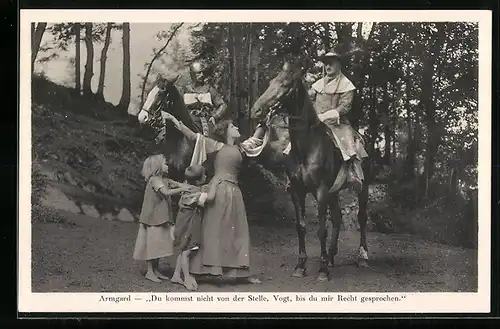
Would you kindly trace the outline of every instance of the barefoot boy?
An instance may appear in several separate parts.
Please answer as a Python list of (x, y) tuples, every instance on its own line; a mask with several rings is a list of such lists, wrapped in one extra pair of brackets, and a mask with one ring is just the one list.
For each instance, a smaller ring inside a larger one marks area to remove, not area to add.
[[(182, 284), (189, 290), (197, 290), (197, 283), (193, 276), (189, 273), (189, 259), (191, 252), (195, 252), (199, 249), (201, 236), (202, 207), (207, 203), (213, 201), (218, 183), (212, 183), (207, 193), (207, 187), (203, 185), (206, 178), (204, 167), (197, 165), (189, 166), (185, 171), (186, 183), (194, 185), (192, 189), (181, 192), (179, 203), (179, 209), (176, 221), (174, 238), (174, 248), (179, 254), (177, 259), (175, 271), (171, 279), (172, 282)], [(183, 274), (184, 279), (181, 278), (181, 269)]]

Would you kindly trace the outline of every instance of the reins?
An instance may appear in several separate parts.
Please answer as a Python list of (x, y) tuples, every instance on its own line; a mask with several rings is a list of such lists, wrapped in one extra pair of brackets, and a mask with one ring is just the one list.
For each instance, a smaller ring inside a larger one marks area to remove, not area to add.
[[(288, 113), (289, 122), (288, 127), (291, 130), (296, 130), (296, 131), (313, 129), (322, 124), (317, 118), (316, 123), (312, 124), (309, 123), (309, 117), (307, 112), (304, 108), (305, 96), (302, 103), (303, 111), (298, 115), (292, 115)], [(297, 85), (297, 81), (295, 85), (283, 98), (285, 99), (280, 100), (272, 106), (271, 105), (269, 114), (270, 118), (279, 113), (280, 113), (279, 109), (285, 108), (284, 100), (289, 103), (292, 103), (297, 113), (300, 108), (298, 103), (297, 103), (299, 92)], [(294, 120), (296, 124), (291, 124)]]

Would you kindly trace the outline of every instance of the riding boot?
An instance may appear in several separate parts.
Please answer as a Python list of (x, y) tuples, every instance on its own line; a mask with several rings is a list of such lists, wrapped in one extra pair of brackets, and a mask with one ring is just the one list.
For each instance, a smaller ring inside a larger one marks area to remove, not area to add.
[(291, 185), (290, 178), (289, 180), (288, 176), (286, 176), (285, 191), (288, 192), (290, 191)]
[(362, 188), (363, 184), (362, 173), (361, 165), (360, 161), (354, 158), (351, 159), (347, 161), (349, 167), (347, 181), (350, 187), (357, 193), (361, 193)]

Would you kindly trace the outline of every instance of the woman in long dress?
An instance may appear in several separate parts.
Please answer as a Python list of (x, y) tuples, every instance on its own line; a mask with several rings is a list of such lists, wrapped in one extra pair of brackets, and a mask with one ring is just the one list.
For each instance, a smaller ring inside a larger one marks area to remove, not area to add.
[(201, 245), (199, 252), (192, 256), (190, 267), (190, 273), (197, 275), (211, 275), (220, 277), (242, 279), (250, 283), (261, 283), (258, 279), (252, 277), (250, 269), (250, 252), (251, 246), (246, 212), (241, 191), (238, 185), (238, 176), (245, 153), (241, 146), (235, 144), (236, 139), (240, 137), (239, 129), (229, 120), (218, 123), (215, 132), (215, 140), (192, 131), (170, 114), (163, 112), (164, 118), (173, 122), (176, 127), (188, 138), (194, 140), (203, 139), (202, 145), (206, 154), (216, 153), (214, 165), (215, 173), (210, 184), (218, 184), (214, 201), (206, 208), (203, 216)]

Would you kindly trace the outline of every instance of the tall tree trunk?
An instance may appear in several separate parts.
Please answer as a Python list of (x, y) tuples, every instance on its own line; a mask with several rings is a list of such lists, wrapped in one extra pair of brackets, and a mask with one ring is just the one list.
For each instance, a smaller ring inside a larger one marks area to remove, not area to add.
[(123, 37), (122, 41), (123, 47), (123, 64), (122, 95), (118, 106), (123, 110), (127, 111), (130, 103), (131, 93), (131, 82), (130, 59), (130, 23), (123, 23)]
[(414, 136), (413, 127), (413, 122), (411, 112), (410, 98), (411, 84), (410, 79), (405, 80), (405, 108), (407, 112), (407, 120), (408, 138), (406, 152), (406, 171), (407, 179), (410, 180), (415, 178), (416, 151), (416, 141)]
[(361, 22), (357, 23), (356, 34), (356, 42), (359, 44), (361, 44), (363, 40), (362, 34), (363, 24), (364, 23)]
[(422, 150), (422, 144), (421, 140), (423, 135), (422, 133), (421, 118), (421, 104), (418, 104), (415, 108), (415, 131), (414, 136), (415, 158), (416, 171), (415, 182), (415, 192), (417, 202), (422, 194), (422, 180), (420, 179), (420, 175), (421, 165), (418, 161), (417, 163), (418, 155)]
[(326, 50), (328, 52), (331, 48), (331, 38), (330, 34), (331, 32), (330, 23), (326, 22), (320, 24), (322, 25), (322, 26), (325, 31), (323, 36), (321, 38), (325, 48), (325, 52)]
[[(340, 45), (340, 50), (341, 52), (345, 51), (349, 49), (352, 42), (353, 23), (335, 23), (335, 29), (337, 36), (337, 44)], [(349, 56), (342, 60), (342, 65), (344, 73), (349, 77), (352, 73), (352, 60)]]
[[(391, 113), (391, 140), (392, 146), (391, 157), (391, 161), (390, 165), (392, 165), (395, 163), (397, 156), (397, 150), (396, 145), (397, 147), (396, 132), (396, 120), (393, 119)], [(393, 111), (389, 112), (392, 113), (392, 112)]]
[(424, 109), (424, 115), (428, 131), (425, 158), (424, 171), (423, 175), (424, 185), (423, 196), (427, 198), (428, 194), (429, 180), (433, 177), (435, 169), (435, 160), (440, 142), (441, 134), (440, 124), (436, 120), (435, 113), (434, 90), (433, 78), (435, 73), (434, 66), (436, 60), (439, 56), (439, 53), (443, 40), (438, 34), (438, 37), (432, 36), (429, 37), (429, 41), (433, 43), (429, 50), (423, 54), (423, 65), (424, 63), (422, 89), (420, 101)]
[(244, 65), (242, 55), (242, 37), (243, 39), (241, 24), (243, 23), (232, 23), (233, 54), (233, 77), (235, 84), (235, 106), (234, 110), (239, 127), (243, 127), (244, 121), (244, 113), (242, 107), (243, 104), (247, 105), (246, 104), (243, 99), (243, 89), (245, 88), (244, 81), (244, 75), (243, 67)]
[(93, 75), (93, 69), (94, 53), (92, 35), (92, 31), (93, 23), (85, 23), (85, 41), (87, 53), (87, 57), (85, 66), (85, 70), (83, 80), (83, 94), (87, 96), (92, 95), (91, 83)]
[(451, 168), (449, 176), (448, 190), (449, 196), (453, 201), (458, 194), (459, 190), (458, 185), (459, 187), (459, 174), (460, 170), (459, 165), (459, 160), (453, 159), (452, 159), (449, 164)]
[[(363, 111), (366, 101), (367, 97), (364, 97), (365, 87), (366, 80), (365, 77), (369, 72), (370, 68), (369, 63), (370, 54), (368, 49), (371, 42), (370, 38), (372, 37), (373, 31), (379, 26), (374, 23), (371, 28), (369, 35), (365, 42), (365, 47), (366, 51), (360, 53), (355, 55), (355, 59), (360, 58), (357, 61), (359, 64), (354, 71), (353, 78), (353, 83), (356, 85), (357, 89), (353, 102), (352, 109), (350, 112), (349, 120), (351, 121), (352, 126), (356, 131), (359, 127), (359, 123), (364, 115)], [(359, 34), (357, 38), (362, 38)], [(362, 44), (361, 39), (359, 44)]]
[(369, 106), (368, 129), (367, 153), (370, 155), (369, 159), (370, 163), (369, 169), (365, 179), (368, 185), (376, 175), (374, 165), (378, 159), (378, 154), (379, 150), (375, 150), (375, 143), (377, 139), (378, 135), (378, 127), (380, 123), (379, 115), (378, 117), (377, 112), (377, 105), (378, 100), (377, 95), (377, 86), (375, 76), (376, 72), (372, 71), (368, 83), (371, 103)]
[(228, 45), (230, 61), (231, 73), (230, 79), (231, 83), (231, 97), (230, 101), (231, 107), (231, 116), (234, 120), (238, 120), (238, 87), (238, 79), (237, 54), (236, 27), (236, 23), (230, 23), (228, 31)]
[[(254, 102), (258, 99), (259, 95), (259, 75), (260, 53), (261, 51), (258, 44), (254, 45), (250, 54), (250, 59), (251, 57), (250, 63), (252, 71), (251, 74), (251, 84), (249, 94), (251, 101), (249, 106), (249, 110), (251, 108)], [(256, 123), (251, 122), (251, 131), (255, 130)]]
[[(259, 53), (260, 53), (258, 44), (256, 41), (256, 30), (251, 22), (248, 28), (248, 64), (247, 73), (248, 77), (247, 84), (248, 93), (247, 106), (247, 112), (251, 108), (253, 104), (258, 97), (258, 75)], [(254, 127), (252, 124), (251, 120), (248, 120), (248, 127), (250, 132), (253, 131)]]
[[(231, 62), (231, 49), (230, 51), (231, 43), (229, 31), (229, 26), (226, 25), (222, 27), (221, 36), (222, 42), (220, 51), (224, 54), (222, 58), (224, 68), (221, 73), (221, 80), (220, 85), (223, 92), (223, 96), (229, 107), (231, 106), (231, 95), (232, 91), (231, 70), (232, 69)], [(226, 117), (227, 113), (224, 116)]]
[(391, 145), (392, 141), (390, 112), (389, 99), (389, 95), (388, 91), (390, 83), (386, 82), (384, 87), (383, 94), (383, 99), (381, 108), (383, 112), (382, 114), (384, 131), (385, 144), (384, 149), (384, 164), (389, 165), (391, 164)]
[(238, 69), (238, 84), (239, 88), (238, 93), (238, 109), (239, 113), (238, 117), (238, 122), (241, 132), (243, 136), (248, 136), (248, 112), (246, 108), (247, 104), (247, 100), (248, 94), (247, 89), (245, 69), (245, 54), (248, 47), (248, 40), (247, 36), (245, 32), (245, 23), (237, 23), (237, 31), (239, 45), (236, 49)]
[(104, 89), (105, 77), (106, 67), (107, 53), (110, 45), (111, 39), (111, 32), (113, 25), (113, 23), (107, 23), (107, 25), (104, 44), (103, 48), (101, 52), (100, 64), (100, 68), (99, 81), (96, 96), (101, 99), (104, 100)]
[(47, 23), (38, 23), (35, 29), (35, 23), (32, 23), (31, 26), (32, 37), (31, 42), (31, 71), (33, 74), (34, 70), (34, 66), (35, 62), (40, 46), (43, 35), (47, 25)]
[(80, 95), (81, 89), (81, 24), (79, 23), (75, 23), (75, 52), (76, 50), (75, 59), (75, 90), (78, 95)]
[(435, 126), (436, 124), (434, 114), (434, 105), (432, 99), (432, 92), (433, 60), (429, 56), (424, 63), (424, 73), (421, 100), (424, 110), (424, 115), (428, 131), (425, 156), (424, 177), (426, 189), (423, 196), (427, 195), (428, 180), (432, 177), (434, 170), (434, 159), (436, 150), (435, 131)]
[(337, 43), (341, 43), (348, 44), (352, 42), (352, 29), (353, 23), (335, 23), (335, 29), (337, 36)]
[[(252, 97), (251, 93), (253, 73), (252, 75), (252, 56), (253, 38), (252, 23), (249, 23), (247, 27), (247, 46), (248, 51), (247, 56), (247, 67), (246, 71), (247, 79), (247, 87), (246, 85), (247, 93), (247, 102), (245, 107), (246, 117), (249, 117), (248, 112), (252, 105)], [(247, 132), (251, 131), (252, 129), (250, 120), (246, 121)]]

